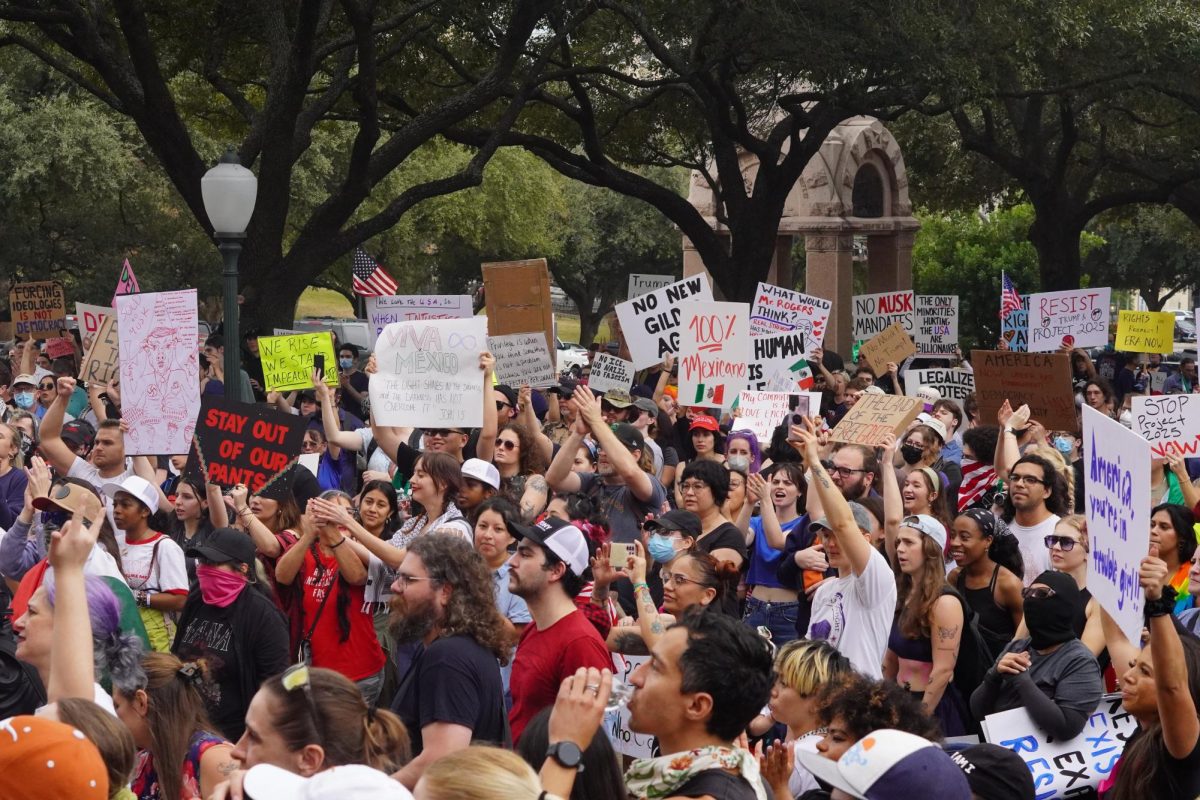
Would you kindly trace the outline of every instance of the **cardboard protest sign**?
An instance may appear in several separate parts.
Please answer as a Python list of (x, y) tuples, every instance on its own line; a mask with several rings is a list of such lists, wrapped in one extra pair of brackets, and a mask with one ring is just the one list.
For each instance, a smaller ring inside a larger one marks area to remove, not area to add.
[(39, 282), (15, 284), (9, 292), (10, 309), (14, 326), (14, 335), (40, 339), (58, 337), (66, 327), (66, 313), (65, 294), (62, 284), (57, 281), (44, 281)]
[(606, 353), (598, 353), (592, 364), (588, 380), (588, 387), (594, 391), (602, 394), (611, 390), (630, 392), (635, 372), (632, 362)]
[(119, 361), (119, 351), (117, 319), (115, 314), (110, 314), (102, 318), (99, 330), (92, 337), (91, 345), (84, 356), (79, 377), (83, 382), (103, 384), (118, 377)]
[(526, 385), (536, 388), (544, 388), (559, 384), (554, 366), (546, 349), (544, 335), (541, 331), (488, 337), (488, 349), (495, 358), (495, 373), (500, 383), (516, 388)]
[(472, 299), (469, 295), (403, 295), (401, 296), (382, 296), (366, 298), (366, 313), (371, 329), (372, 345), (387, 324), (410, 320), (467, 318), (474, 315)]
[[(187, 453), (200, 406), (198, 350), (196, 342), (198, 326), (196, 290), (180, 290), (170, 292), (123, 295), (117, 298), (116, 313), (120, 323), (118, 327), (122, 405), (122, 418), (130, 424), (125, 439), (127, 455)], [(239, 380), (239, 376), (226, 376), (227, 380)]]
[(223, 396), (204, 395), (185, 474), (203, 476), (209, 482), (227, 489), (243, 483), (251, 494), (276, 499), (283, 497), (290, 491), (307, 423), (302, 417), (282, 412), (266, 405), (236, 402)]
[(833, 441), (861, 444), (873, 447), (880, 446), (885, 435), (898, 436), (917, 416), (922, 410), (923, 404), (919, 399), (906, 396), (864, 393), (832, 431)]
[(797, 385), (802, 373), (807, 374), (811, 385), (811, 370), (808, 370), (808, 347), (809, 341), (801, 331), (793, 331), (759, 336), (751, 338), (752, 351), (748, 379), (748, 388), (755, 391), (765, 391), (772, 380), (780, 376), (790, 384)]
[(50, 338), (46, 340), (45, 353), (51, 359), (56, 359), (62, 357), (73, 357), (75, 354), (75, 344), (74, 339), (70, 336)]
[(830, 301), (759, 281), (750, 313), (750, 331), (752, 337), (790, 331), (801, 331), (812, 348), (822, 342), (832, 306)]
[(630, 352), (635, 369), (641, 369), (661, 362), (664, 355), (679, 353), (683, 309), (693, 301), (711, 302), (713, 298), (707, 275), (695, 275), (615, 306), (615, 311)]
[(1138, 565), (1148, 552), (1150, 529), (1150, 470), (1151, 448), (1147, 441), (1120, 423), (1084, 404), (1083, 427), (1084, 479), (1089, 542), (1088, 590), (1134, 643), (1139, 641), (1144, 621), (1143, 610), (1144, 594), (1139, 582)]
[(748, 430), (754, 433), (761, 445), (765, 446), (770, 440), (776, 427), (783, 423), (787, 415), (795, 408), (797, 413), (809, 415), (811, 407), (811, 399), (807, 394), (767, 391), (748, 391), (740, 392), (737, 403), (737, 412), (733, 421), (732, 430)]
[(1030, 295), (1021, 295), (1022, 308), (1011, 312), (1002, 318), (1001, 325), (1001, 336), (1008, 344), (1010, 350), (1017, 352), (1028, 352), (1029, 306)]
[(555, 352), (553, 337), (554, 326), (549, 274), (545, 258), (519, 261), (487, 263), (482, 265), (489, 335), (494, 336), (539, 331), (544, 332), (548, 355)]
[(971, 371), (964, 369), (930, 368), (905, 371), (903, 381), (906, 394), (913, 397), (921, 386), (929, 386), (937, 390), (943, 399), (955, 400), (961, 406), (963, 402), (975, 389), (975, 378)]
[(79, 330), (84, 334), (84, 338), (94, 336), (99, 329), (101, 322), (104, 317), (113, 315), (113, 308), (81, 303), (76, 303), (76, 317)]
[(920, 295), (916, 297), (914, 341), (919, 355), (950, 355), (954, 353), (958, 342), (959, 308), (959, 297), (954, 295)]
[(116, 303), (116, 297), (123, 295), (135, 294), (140, 292), (140, 288), (132, 267), (128, 259), (125, 259), (113, 297), (112, 305), (115, 309)]
[(487, 317), (471, 317), (466, 319), (412, 321), (389, 324), (377, 341), (376, 356), (379, 371), (370, 377), (371, 411), (379, 425), (444, 428), (451, 427), (473, 428), (481, 426), (484, 391), (484, 374), (479, 367), (479, 353), (487, 349)]
[(865, 360), (877, 376), (887, 373), (887, 363), (892, 362), (898, 364), (918, 352), (913, 340), (899, 323), (894, 323), (863, 344), (859, 351), (859, 360)]
[(1031, 353), (974, 350), (972, 354), (977, 399), (979, 404), (979, 420), (994, 420), (1005, 399), (1009, 401), (1014, 410), (1024, 403), (1029, 405), (1032, 419), (1042, 424), (1048, 430), (1078, 430), (1069, 356), (1065, 354)]
[(724, 408), (731, 406), (738, 393), (747, 387), (750, 344), (747, 304), (741, 303), (714, 302), (697, 302), (684, 305), (680, 344), (678, 400), (681, 404)]
[(259, 354), (263, 370), (265, 391), (289, 392), (313, 387), (312, 374), (315, 358), (320, 355), (324, 360), (324, 383), (334, 387), (338, 386), (337, 357), (333, 347), (331, 332), (326, 331), (258, 338)]
[(1200, 397), (1192, 394), (1172, 394), (1155, 396), (1133, 396), (1131, 400), (1131, 411), (1133, 418), (1133, 430), (1148, 442), (1154, 458), (1164, 458), (1174, 453), (1187, 457), (1195, 457), (1200, 447)]
[(670, 285), (676, 280), (672, 275), (640, 274), (634, 273), (629, 276), (627, 295), (627, 299), (631, 299), (651, 291)]
[(1076, 347), (1090, 347), (1103, 346), (1108, 344), (1110, 288), (1099, 288), (1030, 294), (1029, 315), (1029, 352), (1053, 352), (1063, 346)]
[(1104, 695), (1095, 711), (1087, 717), (1087, 723), (1083, 731), (1073, 739), (1062, 741), (1049, 736), (1035, 723), (1024, 707), (989, 715), (983, 721), (986, 741), (1010, 749), (1022, 758), (1031, 773), (1039, 800), (1056, 800), (1060, 798), (1085, 796), (1086, 789), (1098, 787), (1101, 781), (1110, 776), (1128, 740), (1137, 729), (1137, 721), (1122, 708), (1120, 694)]
[(899, 323), (905, 331), (911, 334), (914, 329), (914, 293), (910, 290), (853, 296), (853, 340), (866, 340), (880, 333), (895, 323)]
[(1170, 353), (1174, 351), (1174, 342), (1175, 314), (1168, 312), (1149, 312), (1122, 310), (1119, 313), (1115, 345), (1115, 350), (1120, 351), (1144, 353)]

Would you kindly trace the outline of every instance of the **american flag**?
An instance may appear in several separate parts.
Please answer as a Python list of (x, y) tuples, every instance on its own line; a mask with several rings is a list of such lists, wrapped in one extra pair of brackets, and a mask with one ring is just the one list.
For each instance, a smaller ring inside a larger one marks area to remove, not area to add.
[(1011, 280), (1007, 276), (1007, 274), (1002, 272), (1002, 287), (1000, 316), (1002, 320), (1014, 311), (1022, 309), (1022, 302), (1020, 296)]
[(361, 248), (356, 248), (352, 261), (352, 288), (355, 293), (364, 297), (374, 297), (394, 295), (398, 288), (398, 284), (383, 267), (376, 262)]
[(992, 463), (984, 461), (971, 462), (964, 459), (962, 466), (962, 481), (960, 485), (958, 499), (958, 511), (963, 511), (970, 507), (980, 499), (986, 491), (996, 484), (998, 477)]

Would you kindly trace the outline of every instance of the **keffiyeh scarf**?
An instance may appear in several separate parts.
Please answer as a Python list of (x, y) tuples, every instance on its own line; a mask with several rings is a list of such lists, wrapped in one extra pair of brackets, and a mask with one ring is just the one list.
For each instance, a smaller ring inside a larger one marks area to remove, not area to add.
[(753, 787), (757, 800), (767, 800), (762, 784), (757, 760), (751, 753), (738, 748), (711, 746), (653, 758), (638, 759), (632, 763), (625, 776), (626, 786), (631, 795), (639, 800), (658, 800), (669, 796), (699, 773), (708, 770), (719, 770), (740, 775)]

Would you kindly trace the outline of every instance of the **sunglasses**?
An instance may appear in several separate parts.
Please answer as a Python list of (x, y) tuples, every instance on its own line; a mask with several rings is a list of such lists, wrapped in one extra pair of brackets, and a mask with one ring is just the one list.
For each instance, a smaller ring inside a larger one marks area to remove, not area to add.
[(517, 442), (497, 438), (495, 441), (495, 447), (499, 448), (503, 448), (510, 451), (516, 449), (517, 445)]
[(1074, 549), (1079, 542), (1072, 538), (1064, 536), (1052, 535), (1048, 535), (1044, 537), (1044, 544), (1047, 549), (1052, 549), (1056, 544), (1063, 552), (1068, 552)]
[(455, 433), (461, 433), (461, 431), (454, 429), (425, 429), (423, 433), (427, 436), (444, 438)]
[(496, 407), (497, 411), (502, 411), (505, 407), (512, 408), (512, 404), (506, 402), (500, 401), (496, 401)]
[(306, 663), (300, 662), (288, 668), (281, 676), (281, 682), (284, 689), (289, 694), (294, 691), (302, 692), (306, 700), (306, 705), (310, 713), (313, 727), (318, 742), (323, 742), (321, 720), (312, 691), (309, 668)]
[(55, 390), (55, 383), (43, 383), (39, 384), (38, 388), (42, 390)]
[(1021, 592), (1024, 599), (1033, 599), (1038, 600), (1045, 599), (1056, 596), (1056, 592), (1052, 588), (1046, 587), (1028, 587)]

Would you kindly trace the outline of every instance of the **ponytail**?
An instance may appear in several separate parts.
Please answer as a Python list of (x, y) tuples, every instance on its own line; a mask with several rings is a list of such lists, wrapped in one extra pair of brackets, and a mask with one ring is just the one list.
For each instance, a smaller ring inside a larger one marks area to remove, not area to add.
[(411, 743), (406, 727), (397, 715), (387, 710), (370, 709), (364, 719), (364, 739), (363, 743), (364, 761), (367, 765), (385, 772), (392, 772), (408, 762), (411, 758)]

